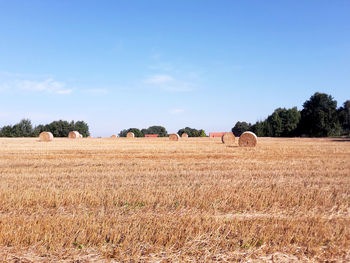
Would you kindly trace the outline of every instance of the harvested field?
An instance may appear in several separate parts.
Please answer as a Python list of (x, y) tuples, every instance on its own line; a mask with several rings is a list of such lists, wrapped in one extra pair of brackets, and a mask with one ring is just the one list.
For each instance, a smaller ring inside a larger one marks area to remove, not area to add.
[(56, 262), (63, 259), (67, 262), (103, 262), (107, 260), (143, 262), (205, 262), (218, 261), (281, 262), (350, 261), (350, 139), (283, 139), (259, 138), (259, 142), (255, 148), (222, 145), (221, 138), (190, 138), (175, 144), (167, 138), (122, 140), (92, 138), (88, 140), (74, 140), (55, 138), (51, 143), (39, 143), (38, 138), (14, 139), (0, 138), (0, 261), (13, 262)]

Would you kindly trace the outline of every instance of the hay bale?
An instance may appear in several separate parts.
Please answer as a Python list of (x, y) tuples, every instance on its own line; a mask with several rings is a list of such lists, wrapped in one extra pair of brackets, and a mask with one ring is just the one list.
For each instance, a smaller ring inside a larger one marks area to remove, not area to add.
[(244, 147), (255, 147), (257, 143), (257, 136), (252, 132), (246, 131), (248, 132), (244, 132), (239, 138), (239, 146)]
[(228, 132), (221, 136), (222, 143), (229, 145), (233, 145), (235, 142), (235, 136), (232, 132)]
[(174, 141), (178, 141), (180, 138), (178, 134), (176, 133), (174, 133), (169, 136), (169, 140)]
[(133, 132), (128, 132), (126, 136), (128, 138), (134, 138), (135, 136)]
[(183, 133), (181, 136), (181, 138), (187, 139), (188, 138), (188, 134), (187, 133)]
[(87, 138), (92, 138), (92, 136), (87, 136)]
[(70, 133), (69, 131), (68, 138), (72, 139), (76, 139), (80, 138), (80, 133), (77, 131), (71, 131)]
[(52, 141), (53, 139), (54, 138), (52, 133), (50, 132), (49, 132), (43, 131), (45, 132), (41, 132), (39, 136), (40, 141)]
[(79, 138), (83, 138), (82, 134), (79, 134)]
[(109, 138), (116, 139), (118, 137), (115, 135), (113, 135)]

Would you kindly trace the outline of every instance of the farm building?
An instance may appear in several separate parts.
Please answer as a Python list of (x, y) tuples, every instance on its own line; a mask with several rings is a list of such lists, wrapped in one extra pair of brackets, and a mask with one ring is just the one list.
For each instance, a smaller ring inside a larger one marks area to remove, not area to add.
[(212, 138), (219, 137), (220, 138), (227, 132), (211, 132), (210, 134), (209, 132), (209, 137)]
[(157, 134), (145, 134), (145, 138), (155, 138), (160, 136)]

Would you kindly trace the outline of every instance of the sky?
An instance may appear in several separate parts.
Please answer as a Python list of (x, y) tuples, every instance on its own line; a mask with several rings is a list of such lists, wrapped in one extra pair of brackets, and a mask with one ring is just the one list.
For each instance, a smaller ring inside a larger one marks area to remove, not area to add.
[(48, 123), (55, 120), (83, 120), (88, 123), (93, 136), (109, 136), (129, 127), (146, 128), (152, 125), (162, 125), (171, 133), (187, 126), (211, 132), (229, 131), (237, 121), (255, 122), (264, 119), (278, 107), (297, 107), (301, 109), (304, 102), (317, 91), (332, 95), (341, 106), (350, 96), (350, 1), (296, 0), (274, 1), (178, 0), (174, 1), (154, 0), (94, 1), (48, 0), (36, 1), (0, 0), (0, 126), (16, 123), (25, 117), (31, 119), (34, 125)]

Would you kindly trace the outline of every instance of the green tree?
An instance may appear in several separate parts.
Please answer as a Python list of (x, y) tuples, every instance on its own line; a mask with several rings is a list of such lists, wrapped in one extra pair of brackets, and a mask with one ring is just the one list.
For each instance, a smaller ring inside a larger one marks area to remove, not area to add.
[(251, 131), (255, 133), (258, 137), (262, 137), (266, 136), (265, 131), (265, 126), (266, 126), (265, 122), (261, 121), (256, 122), (254, 125), (251, 126)]
[(301, 118), (301, 114), (300, 111), (298, 111), (297, 107), (292, 107), (294, 108), (288, 109), (284, 108), (280, 110), (279, 115), (281, 117), (283, 124), (283, 131), (281, 135), (285, 137), (296, 136), (298, 135), (298, 126)]
[(57, 121), (54, 121), (49, 124), (45, 125), (40, 125), (36, 126), (33, 130), (32, 122), (28, 119), (23, 119), (18, 123), (13, 126), (9, 125), (3, 127), (0, 131), (0, 137), (37, 137), (43, 131), (47, 131), (52, 133), (56, 137), (67, 137), (69, 132), (75, 130), (79, 131), (83, 136), (89, 136), (89, 129), (88, 124), (83, 121), (79, 121), (75, 123), (73, 121), (69, 122), (61, 120)]
[(74, 128), (73, 130), (77, 131), (84, 137), (86, 137), (90, 135), (89, 128), (87, 123), (83, 121), (78, 121), (74, 123), (73, 124)]
[(39, 125), (34, 128), (33, 135), (34, 137), (38, 137), (39, 136), (41, 132), (46, 131), (46, 129), (47, 129), (45, 125), (41, 125), (41, 124)]
[(278, 109), (274, 111), (272, 115), (271, 115), (267, 118), (268, 136), (275, 137), (279, 137), (282, 135), (283, 129), (283, 123), (282, 119), (279, 114), (280, 109)]
[(207, 137), (207, 136), (204, 130), (202, 128), (200, 131), (200, 137)]
[(49, 124), (45, 126), (46, 130), (52, 133), (54, 137), (67, 137), (70, 131), (75, 131), (74, 122), (69, 123), (69, 122), (61, 120), (58, 121), (54, 121)]
[(118, 135), (120, 137), (126, 137), (126, 135), (128, 131), (128, 129), (124, 129), (120, 131)]
[(265, 121), (265, 132), (266, 136), (279, 137), (283, 137), (294, 136), (297, 134), (297, 130), (300, 119), (300, 113), (295, 106), (294, 108), (289, 109), (283, 108), (279, 108), (274, 111)]
[(253, 131), (257, 136), (261, 137), (265, 136), (270, 137), (287, 137), (294, 136), (298, 135), (298, 127), (300, 120), (300, 113), (296, 107), (288, 109), (284, 108), (279, 108), (277, 109), (263, 121), (259, 121), (254, 124), (250, 126), (249, 130)]
[(146, 129), (142, 129), (141, 132), (144, 134), (142, 135), (149, 134), (158, 134), (160, 138), (161, 137), (167, 137), (168, 135), (167, 130), (162, 126), (150, 126), (150, 127)]
[(350, 100), (348, 100), (344, 102), (343, 106), (339, 108), (338, 113), (340, 124), (343, 130), (343, 134), (350, 135)]
[(301, 112), (300, 131), (304, 134), (311, 136), (319, 137), (330, 136), (335, 136), (341, 134), (341, 129), (338, 118), (337, 111), (337, 103), (331, 95), (316, 92), (312, 97), (303, 104), (303, 109)]
[(248, 131), (251, 129), (251, 124), (243, 121), (243, 122), (238, 121), (232, 129), (233, 134), (236, 136), (240, 136), (243, 132)]
[(15, 124), (12, 128), (13, 133), (14, 137), (29, 137), (33, 136), (33, 127), (31, 121), (28, 119), (22, 119), (19, 123)]
[(137, 137), (144, 137), (144, 134), (137, 128), (128, 128), (130, 129), (125, 129), (119, 132), (121, 133), (117, 134), (120, 136), (118, 137), (126, 137), (126, 136), (128, 132), (133, 132), (136, 138)]
[(201, 137), (202, 135), (202, 130), (204, 133), (205, 134), (204, 130), (201, 129), (199, 130), (192, 128), (188, 127), (184, 127), (186, 128), (181, 129), (177, 132), (180, 137), (181, 137), (183, 133), (185, 133), (190, 137)]
[(7, 126), (2, 127), (0, 131), (0, 137), (14, 137), (14, 134), (13, 129), (11, 125), (7, 125)]

